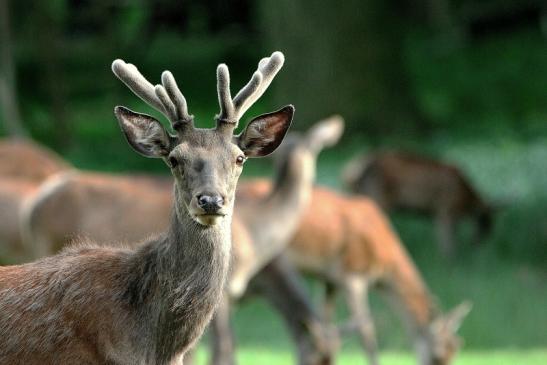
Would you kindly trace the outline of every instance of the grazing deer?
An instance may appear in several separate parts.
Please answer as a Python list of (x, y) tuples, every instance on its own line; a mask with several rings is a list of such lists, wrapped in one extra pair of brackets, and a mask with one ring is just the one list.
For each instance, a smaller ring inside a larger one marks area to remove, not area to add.
[(153, 86), (130, 64), (117, 60), (112, 64), (113, 72), (136, 94), (167, 117), (177, 135), (170, 135), (160, 122), (150, 116), (133, 112), (123, 107), (115, 107), (116, 117), (129, 144), (140, 154), (165, 160), (174, 177), (174, 205), (170, 225), (162, 235), (148, 240), (134, 250), (83, 244), (27, 265), (0, 267), (0, 363), (19, 364), (59, 364), (63, 363), (110, 364), (181, 364), (185, 353), (201, 335), (221, 297), (229, 266), (231, 241), (230, 230), (236, 184), (246, 158), (266, 155), (276, 149), (289, 127), (294, 110), (292, 106), (253, 119), (239, 136), (233, 136), (233, 131), (244, 112), (261, 96), (283, 64), (283, 54), (277, 52), (261, 61), (250, 82), (232, 99), (230, 93), (228, 68), (222, 64), (217, 69), (217, 87), (221, 112), (215, 129), (196, 129), (185, 101), (170, 72), (162, 73), (162, 85)]
[[(297, 292), (305, 293), (296, 276), (282, 259), (275, 259), (275, 264), (267, 265), (284, 250), (298, 227), (300, 219), (305, 212), (310, 200), (316, 173), (316, 162), (318, 155), (324, 147), (335, 145), (343, 131), (343, 120), (336, 115), (316, 124), (303, 136), (290, 135), (276, 153), (278, 157), (277, 175), (272, 191), (261, 199), (238, 199), (236, 216), (242, 224), (243, 232), (234, 235), (234, 243), (232, 272), (228, 280), (227, 293), (219, 310), (213, 319), (212, 328), (212, 363), (216, 365), (234, 364), (234, 359), (232, 333), (230, 329), (230, 301), (235, 301), (243, 295), (250, 281), (262, 270), (258, 280), (263, 292), (284, 315), (298, 346), (300, 364), (324, 364), (329, 362), (327, 354), (331, 352), (328, 336), (315, 316), (310, 316), (310, 311), (304, 311), (302, 318), (294, 315), (303, 312), (298, 309), (309, 304), (298, 304), (299, 296), (280, 296), (280, 291), (288, 287)], [(315, 337), (314, 344), (322, 344), (318, 353), (316, 346), (310, 345), (309, 327)], [(284, 301), (291, 303), (290, 307)], [(279, 282), (281, 276), (284, 280)]]
[(347, 187), (353, 192), (367, 195), (376, 201), (385, 210), (397, 209), (421, 212), (435, 217), (438, 240), (442, 253), (446, 256), (451, 256), (454, 250), (455, 228), (458, 221), (467, 215), (475, 218), (478, 226), (475, 242), (478, 242), (490, 233), (492, 226), (492, 207), (484, 201), (470, 183), (468, 178), (457, 167), (428, 158), (401, 152), (386, 152), (370, 156), (359, 156), (348, 163), (343, 172), (343, 179)]
[(3, 259), (13, 263), (19, 263), (27, 260), (29, 256), (23, 245), (19, 224), (19, 215), (24, 200), (33, 194), (43, 180), (55, 173), (66, 169), (70, 166), (52, 152), (47, 149), (25, 140), (17, 140), (5, 139), (0, 141), (0, 255)]
[[(375, 203), (368, 198), (355, 196), (346, 197), (324, 188), (314, 188), (311, 202), (300, 223), (299, 227), (288, 248), (288, 255), (300, 271), (314, 275), (325, 282), (327, 290), (325, 305), (326, 317), (333, 320), (335, 292), (342, 291), (352, 317), (344, 328), (357, 330), (370, 364), (378, 364), (377, 344), (372, 316), (366, 299), (369, 288), (378, 288), (402, 314), (412, 336), (421, 364), (426, 365), (448, 365), (458, 348), (459, 340), (455, 333), (470, 308), (467, 302), (445, 315), (441, 314), (419, 272), (385, 216)], [(266, 180), (258, 180), (254, 183), (248, 183), (240, 187), (238, 199), (242, 196), (257, 198), (264, 195), (271, 185)]]

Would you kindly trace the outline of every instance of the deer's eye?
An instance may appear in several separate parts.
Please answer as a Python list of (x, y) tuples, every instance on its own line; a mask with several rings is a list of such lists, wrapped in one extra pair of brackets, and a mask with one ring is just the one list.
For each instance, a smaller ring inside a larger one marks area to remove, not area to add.
[(170, 167), (173, 168), (177, 167), (179, 164), (178, 160), (174, 157), (172, 156), (168, 159)]
[(241, 155), (239, 155), (236, 159), (236, 164), (240, 166), (244, 163), (246, 159), (245, 156)]

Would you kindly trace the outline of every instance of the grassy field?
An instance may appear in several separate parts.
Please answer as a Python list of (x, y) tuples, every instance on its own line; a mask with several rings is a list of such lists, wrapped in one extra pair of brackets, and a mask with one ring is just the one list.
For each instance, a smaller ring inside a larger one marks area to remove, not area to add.
[[(460, 354), (453, 364), (455, 365), (545, 365), (547, 358), (547, 349), (523, 351), (514, 349), (514, 350), (472, 351), (466, 351)], [(273, 351), (267, 348), (256, 348), (241, 348), (238, 357), (238, 363), (241, 365), (278, 365), (293, 364), (294, 360), (292, 354), (287, 351)], [(384, 365), (412, 365), (416, 364), (416, 360), (412, 354), (403, 352), (390, 352), (382, 353), (380, 361)], [(335, 364), (342, 365), (352, 365), (365, 364), (365, 361), (361, 353), (357, 351), (345, 351), (338, 356)], [(196, 364), (205, 364), (207, 360), (207, 353), (201, 348), (196, 357)]]

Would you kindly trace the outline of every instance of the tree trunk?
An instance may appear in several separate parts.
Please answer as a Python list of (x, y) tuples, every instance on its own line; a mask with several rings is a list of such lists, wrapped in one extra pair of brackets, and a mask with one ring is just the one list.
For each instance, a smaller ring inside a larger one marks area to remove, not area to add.
[(28, 135), (22, 124), (18, 103), (16, 90), (15, 73), (13, 58), (10, 30), (9, 13), (9, 7), (8, 0), (0, 0), (0, 104), (6, 132), (9, 136), (22, 138)]
[(423, 131), (428, 125), (417, 104), (404, 60), (404, 45), (409, 22), (399, 1), (370, 0), (324, 1), (320, 5), (310, 0), (262, 0), (260, 4), (261, 26), (274, 49), (284, 51), (287, 59), (284, 70), (279, 74), (280, 80), (275, 84), (278, 102), (291, 102), (297, 106), (299, 126), (309, 125), (316, 120), (333, 113), (342, 114), (350, 123), (347, 129), (374, 131), (379, 133), (394, 132)]

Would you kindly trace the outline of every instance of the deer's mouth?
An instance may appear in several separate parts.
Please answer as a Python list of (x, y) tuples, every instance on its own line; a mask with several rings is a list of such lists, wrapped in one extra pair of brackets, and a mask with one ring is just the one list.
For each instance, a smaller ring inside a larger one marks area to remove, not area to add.
[(212, 226), (218, 224), (226, 215), (226, 214), (219, 212), (215, 213), (208, 213), (198, 214), (194, 215), (194, 220), (195, 220), (199, 223), (206, 226)]

